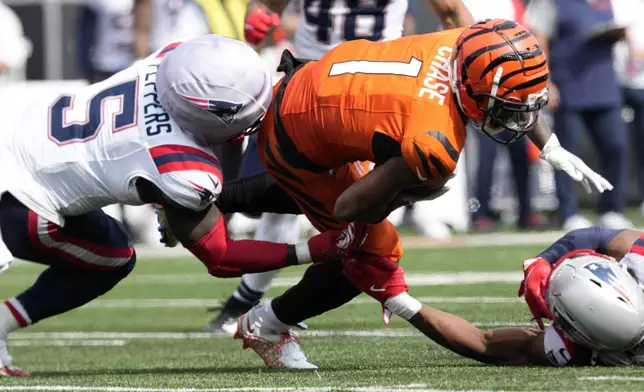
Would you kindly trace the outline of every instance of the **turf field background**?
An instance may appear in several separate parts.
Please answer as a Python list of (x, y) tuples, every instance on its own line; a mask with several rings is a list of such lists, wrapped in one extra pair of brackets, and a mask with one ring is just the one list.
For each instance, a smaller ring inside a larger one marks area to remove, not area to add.
[[(32, 372), (34, 377), (26, 379), (0, 378), (0, 390), (26, 390), (145, 392), (178, 390), (201, 392), (210, 391), (263, 391), (267, 390), (320, 391), (348, 390), (370, 392), (383, 391), (464, 390), (614, 390), (644, 390), (644, 371), (634, 368), (606, 369), (595, 368), (577, 369), (510, 368), (486, 366), (450, 353), (418, 334), (401, 319), (394, 319), (388, 327), (380, 319), (380, 305), (364, 295), (352, 303), (308, 322), (309, 330), (300, 335), (303, 347), (310, 360), (321, 368), (316, 372), (269, 371), (252, 351), (242, 351), (240, 342), (228, 337), (201, 333), (202, 328), (212, 315), (205, 310), (228, 296), (238, 281), (210, 278), (198, 261), (187, 257), (173, 258), (141, 257), (133, 273), (108, 294), (87, 306), (13, 334), (9, 344), (15, 363)], [(472, 241), (448, 248), (408, 249), (403, 261), (413, 295), (438, 308), (455, 313), (486, 328), (497, 326), (532, 325), (528, 309), (516, 296), (522, 260), (537, 254), (543, 245), (470, 246), (479, 243), (496, 243), (479, 236), (480, 242)], [(0, 277), (0, 296), (11, 297), (32, 283), (43, 267), (21, 262)], [(299, 277), (304, 269), (295, 268), (282, 271), (268, 296), (273, 297), (282, 292)], [(528, 236), (523, 242), (538, 242)]]

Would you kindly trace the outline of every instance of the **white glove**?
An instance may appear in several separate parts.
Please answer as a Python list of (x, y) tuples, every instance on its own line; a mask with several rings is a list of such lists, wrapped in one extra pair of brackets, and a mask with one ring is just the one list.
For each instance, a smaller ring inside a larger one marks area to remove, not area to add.
[(559, 142), (557, 137), (553, 133), (540, 153), (540, 158), (546, 161), (557, 170), (563, 171), (567, 174), (574, 180), (581, 183), (584, 188), (588, 193), (592, 193), (591, 183), (598, 192), (602, 193), (606, 190), (612, 190), (613, 186), (603, 177), (589, 168), (582, 160), (562, 147)]

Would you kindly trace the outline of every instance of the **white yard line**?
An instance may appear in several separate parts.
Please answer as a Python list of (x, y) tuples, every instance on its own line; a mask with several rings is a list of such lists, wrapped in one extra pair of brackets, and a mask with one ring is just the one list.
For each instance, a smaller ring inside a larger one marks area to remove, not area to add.
[[(452, 240), (446, 242), (433, 240), (417, 236), (406, 236), (402, 237), (403, 245), (406, 249), (421, 249), (428, 248), (435, 249), (461, 247), (506, 246), (517, 245), (539, 245), (552, 243), (565, 234), (563, 231), (549, 231), (538, 233), (487, 233), (477, 234), (471, 233), (455, 235)], [(163, 259), (187, 257), (194, 257), (191, 253), (180, 246), (173, 248), (154, 247), (144, 246), (136, 246), (137, 253), (140, 258), (148, 258)]]
[[(474, 271), (423, 273), (406, 273), (407, 283), (413, 287), (421, 286), (479, 284), (518, 284), (523, 277), (522, 271), (518, 270), (509, 272), (496, 272)], [(139, 274), (135, 273), (123, 281), (120, 286), (126, 285), (130, 286), (137, 285), (180, 285), (211, 284), (217, 280), (206, 273), (200, 274)], [(301, 276), (277, 277), (272, 283), (272, 287), (290, 287), (300, 282)], [(4, 286), (9, 286), (13, 285), (24, 286), (26, 282), (22, 279), (2, 281)]]
[[(220, 300), (197, 298), (176, 298), (174, 299), (109, 299), (105, 300), (99, 299), (91, 302), (84, 307), (88, 308), (193, 308), (212, 307), (221, 305), (224, 302)], [(510, 303), (523, 304), (523, 299), (516, 297), (453, 297), (424, 296), (420, 297), (416, 297), (419, 301), (429, 304), (501, 304)], [(357, 297), (346, 305), (361, 305), (368, 304), (379, 305), (375, 300), (365, 297)], [(266, 301), (272, 298), (265, 298)]]
[[(25, 341), (69, 340), (94, 340), (98, 341), (117, 340), (182, 340), (230, 338), (230, 334), (218, 333), (214, 334), (199, 332), (15, 332), (8, 337), (11, 342)], [(363, 337), (401, 337), (424, 336), (415, 330), (394, 328), (371, 330), (317, 330), (297, 331), (298, 335), (304, 337), (335, 337), (340, 336)], [(524, 322), (526, 323), (500, 322), (476, 322), (472, 324), (481, 327), (534, 327), (534, 323)]]
[(35, 346), (40, 347), (44, 346), (67, 347), (121, 347), (127, 345), (129, 341), (122, 339), (53, 339), (41, 340), (20, 339), (16, 340), (12, 340), (11, 347), (26, 347)]
[(587, 376), (585, 377), (579, 377), (578, 380), (581, 381), (644, 381), (644, 377), (632, 376)]
[[(416, 273), (406, 273), (407, 283), (412, 287), (419, 286), (450, 285), (477, 284), (488, 284), (492, 283), (505, 284), (518, 284), (523, 277), (523, 273), (519, 270), (515, 271), (505, 272), (466, 271), (460, 272)], [(211, 284), (217, 280), (204, 272), (203, 274), (139, 274), (135, 273), (123, 281), (120, 285), (180, 285), (203, 284)], [(299, 276), (292, 276), (288, 277), (278, 277), (272, 283), (272, 287), (290, 287), (298, 283), (302, 277)], [(24, 285), (24, 281), (18, 281), (14, 284)], [(2, 282), (11, 285), (12, 281)]]
[[(158, 388), (136, 387), (94, 386), (54, 385), (7, 386), (0, 386), (0, 391), (67, 391), (90, 392), (295, 392), (329, 392), (336, 391), (359, 392), (402, 392), (406, 391), (423, 392), (449, 392), (464, 391), (466, 390), (442, 389), (431, 388), (423, 385), (411, 384), (413, 385), (391, 386), (346, 387), (336, 386), (310, 387), (240, 387), (218, 388)], [(489, 392), (485, 390), (469, 390), (469, 392)]]

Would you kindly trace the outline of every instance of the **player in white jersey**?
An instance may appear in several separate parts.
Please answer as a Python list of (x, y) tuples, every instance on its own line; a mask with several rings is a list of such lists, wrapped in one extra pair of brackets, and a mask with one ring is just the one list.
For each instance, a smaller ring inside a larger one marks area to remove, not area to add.
[(121, 224), (104, 213), (100, 208), (115, 203), (132, 205), (161, 204), (168, 227), (166, 238), (174, 238), (202, 261), (212, 275), (222, 277), (240, 276), (247, 272), (259, 272), (312, 261), (325, 261), (337, 248), (333, 235), (321, 235), (303, 244), (291, 245), (254, 241), (234, 241), (229, 238), (221, 213), (214, 203), (222, 192), (221, 167), (210, 146), (253, 132), (261, 121), (272, 99), (271, 75), (251, 47), (236, 40), (210, 35), (189, 41), (169, 44), (153, 55), (104, 81), (65, 95), (39, 98), (20, 122), (0, 134), (0, 228), (0, 272), (15, 257), (49, 265), (33, 286), (0, 305), (0, 374), (18, 376), (29, 374), (13, 367), (6, 345), (7, 334), (17, 329), (83, 305), (108, 291), (131, 271), (135, 264), (136, 254)]
[[(369, 3), (356, 0), (304, 0), (299, 4), (300, 21), (295, 34), (295, 52), (298, 57), (308, 59), (319, 59), (329, 50), (342, 42), (359, 39), (365, 39), (375, 41), (396, 39), (402, 36), (403, 23), (407, 10), (408, 0), (375, 0)], [(206, 331), (214, 332), (222, 330), (232, 334), (236, 329), (236, 317), (248, 311), (256, 302), (260, 300), (278, 271), (244, 276), (238, 287), (221, 309), (221, 313), (205, 327)], [(245, 26), (245, 37), (248, 43), (259, 44), (280, 22), (279, 16), (286, 8), (291, 0), (260, 0), (249, 4), (248, 14)], [(261, 216), (255, 239), (291, 243), (299, 239), (299, 225), (297, 216), (266, 213)], [(462, 0), (429, 0), (429, 4), (439, 17), (443, 26), (450, 28), (467, 26), (475, 22)], [(258, 157), (251, 157), (256, 149), (252, 140), (244, 159), (257, 163), (245, 165), (253, 167), (252, 172), (262, 170)]]

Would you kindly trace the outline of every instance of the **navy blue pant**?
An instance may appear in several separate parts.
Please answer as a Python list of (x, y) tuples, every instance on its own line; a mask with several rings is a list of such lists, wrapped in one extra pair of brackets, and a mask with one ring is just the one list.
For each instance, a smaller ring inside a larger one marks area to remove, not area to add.
[[(627, 163), (627, 140), (626, 127), (621, 115), (621, 106), (583, 110), (573, 110), (560, 107), (555, 114), (555, 132), (562, 146), (575, 155), (579, 155), (580, 136), (584, 127), (588, 130), (588, 134), (593, 142), (599, 154), (597, 155), (601, 164), (598, 171), (614, 186), (613, 191), (604, 192), (601, 196), (598, 208), (598, 213), (615, 212), (622, 212), (625, 202), (625, 186)], [(555, 173), (558, 200), (560, 204), (560, 217), (562, 221), (578, 212), (578, 195), (579, 187), (573, 185), (572, 179), (560, 170)]]
[(0, 200), (0, 227), (5, 244), (14, 257), (50, 266), (38, 278), (34, 285), (16, 297), (26, 313), (23, 318), (34, 323), (44, 318), (65, 312), (82, 305), (107, 292), (131, 271), (135, 262), (135, 253), (130, 240), (122, 225), (101, 210), (94, 211), (80, 216), (66, 217), (65, 227), (60, 227), (46, 220), (27, 208), (10, 194), (6, 192)]
[[(491, 197), (491, 191), (493, 179), (493, 173), (494, 163), (498, 150), (501, 146), (496, 142), (490, 138), (484, 135), (479, 135), (479, 162), (477, 174), (475, 195), (480, 203), (480, 208), (473, 214), (474, 218), (490, 216), (490, 210), (489, 205)], [(531, 212), (530, 188), (529, 173), (529, 160), (527, 152), (527, 140), (523, 138), (507, 146), (509, 152), (512, 169), (513, 178), (519, 206), (519, 220), (526, 219)]]
[[(634, 134), (634, 138), (633, 139), (637, 147), (634, 151), (639, 151), (642, 146), (644, 146), (644, 89), (627, 89), (629, 88), (623, 90), (624, 98), (626, 104), (631, 107), (634, 112), (634, 117), (632, 125)], [(636, 154), (637, 164), (636, 171), (638, 174), (638, 178), (640, 189), (640, 197), (644, 199), (644, 154)]]

